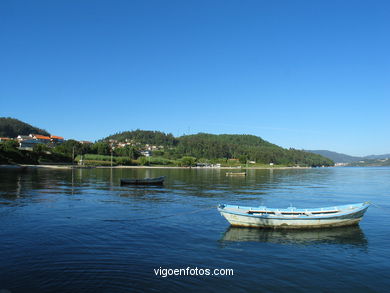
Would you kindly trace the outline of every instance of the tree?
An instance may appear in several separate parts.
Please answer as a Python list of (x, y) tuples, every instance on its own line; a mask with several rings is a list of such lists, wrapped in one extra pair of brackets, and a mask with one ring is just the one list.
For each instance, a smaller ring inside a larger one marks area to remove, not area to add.
[(159, 145), (168, 146), (173, 146), (177, 144), (177, 139), (173, 135), (169, 133), (167, 134), (163, 132), (158, 131), (154, 131), (140, 130), (139, 129), (132, 131), (127, 131), (111, 135), (103, 139), (105, 141), (112, 139), (123, 142), (127, 140), (128, 141), (132, 141), (136, 143), (145, 144)]
[(188, 156), (184, 156), (180, 161), (181, 165), (184, 166), (194, 166), (196, 162), (196, 158), (194, 157)]
[(126, 146), (122, 148), (116, 148), (115, 150), (115, 154), (121, 156), (126, 156), (132, 159), (138, 159), (136, 158), (140, 157), (140, 153), (132, 146)]
[(63, 143), (56, 146), (52, 149), (53, 151), (54, 152), (59, 153), (65, 155), (69, 157), (72, 157), (74, 153), (75, 156), (83, 153), (83, 145), (77, 141), (75, 140), (68, 140)]
[(97, 154), (102, 155), (110, 155), (111, 153), (111, 147), (109, 143), (103, 142), (97, 142), (92, 146), (92, 150), (94, 150)]
[(18, 142), (17, 142), (13, 140), (8, 140), (10, 141), (5, 141), (0, 143), (0, 148), (6, 151), (16, 150), (19, 145)]
[(149, 165), (149, 162), (147, 158), (143, 156), (139, 158), (139, 161), (140, 165), (144, 166)]
[(246, 155), (240, 155), (239, 158), (240, 163), (245, 164), (246, 164), (247, 160), (248, 160), (248, 156)]
[(49, 151), (50, 149), (47, 145), (40, 143), (39, 144), (35, 144), (33, 147), (33, 151), (37, 153), (44, 153)]

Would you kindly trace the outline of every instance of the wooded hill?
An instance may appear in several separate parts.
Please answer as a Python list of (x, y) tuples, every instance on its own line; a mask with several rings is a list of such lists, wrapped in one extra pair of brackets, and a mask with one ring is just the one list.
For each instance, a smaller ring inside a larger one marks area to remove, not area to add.
[(107, 137), (103, 139), (103, 141), (114, 140), (121, 141), (119, 142), (132, 141), (137, 142), (141, 144), (147, 144), (159, 146), (173, 146), (177, 145), (178, 141), (171, 133), (167, 134), (163, 132), (158, 131), (154, 131), (138, 130), (140, 129), (133, 131), (127, 131), (114, 134)]
[(14, 118), (4, 117), (0, 117), (0, 137), (4, 137), (15, 138), (19, 135), (39, 134), (49, 136), (47, 135), (51, 135), (46, 131), (42, 129), (38, 128)]
[[(140, 151), (145, 149), (146, 144), (156, 146), (158, 150), (153, 152), (153, 156), (146, 162), (158, 164), (182, 164), (191, 166), (198, 162), (218, 163), (229, 165), (235, 159), (240, 160), (235, 164), (246, 164), (253, 160), (258, 164), (270, 164), (290, 166), (330, 166), (334, 164), (332, 160), (320, 155), (294, 149), (286, 149), (271, 143), (253, 135), (239, 135), (223, 134), (219, 135), (203, 133), (178, 137), (159, 131), (151, 131), (137, 130), (118, 133), (107, 137), (91, 145), (84, 145), (76, 141), (69, 140), (64, 143), (51, 148), (44, 145), (38, 145), (34, 147), (33, 154), (18, 151), (16, 142), (1, 142), (0, 151), (3, 163), (22, 163), (26, 161), (46, 161), (51, 160), (55, 162), (72, 160), (73, 152), (76, 156), (89, 154), (102, 155), (111, 155), (113, 140), (120, 142), (127, 142), (131, 144), (125, 147), (114, 147), (113, 156), (126, 157), (129, 164), (143, 164)], [(0, 136), (13, 138), (19, 135), (27, 135), (31, 133), (49, 135), (46, 131), (12, 118), (0, 118)], [(44, 154), (52, 153), (50, 158)], [(183, 164), (182, 160), (192, 162)], [(31, 158), (35, 153), (37, 158)]]
[(191, 135), (186, 135), (176, 138), (171, 134), (166, 134), (162, 132), (136, 130), (119, 133), (108, 137), (102, 140), (115, 139), (119, 141), (132, 140), (143, 143), (158, 145), (171, 146), (163, 152), (165, 157), (175, 159), (184, 156), (191, 156), (200, 159), (219, 159), (223, 158), (230, 159), (238, 159), (243, 163), (250, 161), (255, 161), (258, 163), (267, 164), (272, 163), (276, 164), (293, 166), (297, 165), (304, 166), (330, 166), (334, 164), (333, 161), (320, 155), (294, 149), (285, 149), (262, 139), (262, 138), (252, 135), (239, 135), (223, 134), (219, 135), (202, 133)]

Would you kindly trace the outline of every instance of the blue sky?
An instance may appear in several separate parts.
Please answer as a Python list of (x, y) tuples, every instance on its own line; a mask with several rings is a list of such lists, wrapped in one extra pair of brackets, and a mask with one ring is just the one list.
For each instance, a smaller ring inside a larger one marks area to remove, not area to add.
[(95, 0), (33, 1), (4, 0), (0, 2), (0, 116), (15, 117), (66, 138), (95, 140), (120, 131), (136, 129), (160, 130), (178, 135), (201, 132), (254, 134), (281, 146), (302, 149), (325, 149), (356, 155), (390, 153), (390, 114), (390, 1), (259, 1), (201, 1), (99, 1)]

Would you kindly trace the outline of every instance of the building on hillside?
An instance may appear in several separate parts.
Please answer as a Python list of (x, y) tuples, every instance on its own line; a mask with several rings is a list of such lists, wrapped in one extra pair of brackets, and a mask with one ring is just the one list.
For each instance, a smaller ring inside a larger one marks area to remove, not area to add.
[(63, 137), (51, 135), (50, 137), (51, 141), (52, 142), (56, 144), (60, 144), (64, 142), (64, 138)]
[(40, 143), (47, 144), (51, 142), (51, 138), (47, 136), (36, 134), (30, 134), (29, 136), (33, 139), (38, 141)]
[(20, 142), (24, 140), (29, 140), (32, 138), (30, 136), (24, 135), (18, 135), (16, 139)]
[(10, 141), (14, 140), (14, 139), (6, 137), (0, 137), (0, 142), (6, 141)]
[(140, 151), (140, 154), (146, 157), (148, 157), (152, 156), (152, 152), (149, 150), (144, 150)]
[(138, 145), (140, 144), (133, 139), (130, 139), (126, 138), (125, 141), (127, 143), (130, 145), (135, 145), (133, 146)]
[(27, 139), (19, 141), (19, 149), (25, 150), (29, 150), (32, 151), (34, 146), (41, 143), (41, 142), (35, 139), (29, 138), (31, 139)]
[(333, 166), (337, 167), (346, 166), (349, 164), (347, 163), (342, 163), (338, 162), (340, 163), (334, 163), (336, 164)]
[(144, 148), (147, 150), (153, 151), (162, 149), (164, 148), (163, 146), (159, 146), (147, 144), (145, 144)]
[(42, 135), (36, 134), (31, 134), (27, 136), (25, 135), (18, 135), (16, 139), (19, 143), (19, 149), (28, 150), (32, 150), (34, 146), (34, 145), (41, 144), (45, 144), (50, 146), (64, 142), (64, 138), (59, 136), (50, 136), (50, 137)]
[(79, 143), (87, 145), (88, 144), (93, 144), (93, 142), (87, 141), (79, 141)]
[(19, 149), (24, 150), (28, 150), (32, 151), (34, 145), (38, 144), (39, 142), (31, 137), (26, 135), (18, 135), (17, 138), (16, 138), (19, 143)]
[(127, 142), (120, 142), (122, 143), (118, 143), (117, 146), (119, 148), (123, 148), (127, 146), (132, 146), (132, 144)]

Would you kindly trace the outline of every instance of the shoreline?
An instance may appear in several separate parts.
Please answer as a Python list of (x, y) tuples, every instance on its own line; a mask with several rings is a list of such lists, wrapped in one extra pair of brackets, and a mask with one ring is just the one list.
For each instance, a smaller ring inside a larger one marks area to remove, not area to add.
[(43, 168), (50, 169), (107, 169), (181, 169), (204, 170), (273, 170), (296, 169), (310, 169), (313, 167), (291, 167), (283, 166), (277, 167), (279, 166), (265, 167), (220, 167), (216, 168), (206, 167), (191, 167), (169, 166), (112, 166), (114, 167), (108, 166), (90, 166), (68, 165), (30, 165), (21, 164), (17, 165), (0, 165), (0, 169), (12, 169), (16, 170), (21, 169), (19, 170), (28, 169), (39, 169)]

